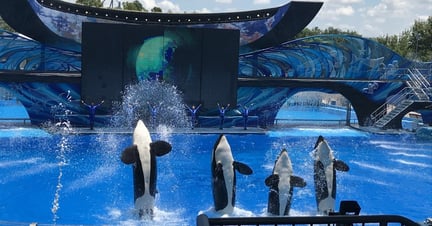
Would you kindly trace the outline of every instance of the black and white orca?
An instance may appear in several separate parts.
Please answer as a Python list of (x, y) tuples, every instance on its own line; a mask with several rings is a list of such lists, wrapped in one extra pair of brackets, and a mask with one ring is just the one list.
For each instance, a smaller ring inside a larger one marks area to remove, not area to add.
[(214, 202), (214, 207), (216, 212), (223, 214), (230, 214), (233, 212), (235, 204), (236, 178), (236, 170), (242, 174), (248, 175), (252, 174), (252, 169), (245, 164), (235, 161), (234, 160), (232, 155), (231, 148), (225, 136), (222, 133), (217, 140), (214, 146), (212, 154), (211, 166), (212, 180), (212, 190)]
[(336, 170), (341, 171), (349, 171), (349, 166), (341, 160), (334, 159), (333, 151), (328, 144), (324, 137), (319, 136), (316, 143), (313, 151), (314, 161), (314, 177), (315, 191), (318, 214), (323, 215), (327, 215), (330, 213), (335, 211), (336, 185)]
[(275, 162), (272, 174), (265, 179), (265, 184), (270, 188), (268, 202), (268, 206), (267, 211), (269, 214), (281, 216), (285, 215), (289, 215), (289, 211), (291, 206), (291, 201), (293, 193), (293, 187), (305, 187), (306, 183), (303, 178), (293, 175), (292, 164), (290, 158), (286, 149), (283, 149), (280, 153)]
[(157, 170), (156, 157), (162, 156), (170, 152), (172, 148), (170, 144), (164, 141), (158, 141), (152, 142), (149, 132), (143, 121), (139, 120), (133, 133), (133, 145), (127, 148), (122, 152), (121, 161), (126, 164), (133, 164), (134, 197), (135, 208), (137, 211), (140, 218), (145, 218), (152, 219), (154, 215), (154, 210), (155, 196), (157, 192), (156, 188), (157, 174)]

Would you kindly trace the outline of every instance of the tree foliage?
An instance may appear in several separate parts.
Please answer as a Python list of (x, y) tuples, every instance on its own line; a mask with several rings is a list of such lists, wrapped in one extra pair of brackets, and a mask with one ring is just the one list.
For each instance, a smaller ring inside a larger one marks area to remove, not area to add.
[(409, 59), (428, 62), (432, 61), (432, 16), (429, 16), (427, 20), (423, 21), (415, 21), (413, 26), (409, 29), (403, 32), (399, 35), (388, 35), (380, 37), (375, 38), (375, 40), (388, 47), (396, 52), (401, 55)]
[(149, 11), (145, 9), (141, 3), (137, 0), (136, 0), (132, 2), (123, 2), (122, 5), (123, 9), (128, 10), (137, 11), (141, 11), (145, 12)]
[(76, 3), (79, 4), (80, 4), (93, 7), (103, 7), (103, 4), (101, 0), (76, 0)]
[(306, 28), (294, 37), (297, 38), (302, 38), (310, 36), (326, 34), (345, 34), (349, 35), (362, 36), (359, 34), (355, 31), (348, 31), (350, 30), (345, 31), (338, 28), (330, 27), (327, 28), (323, 30), (317, 27), (311, 28), (313, 29)]
[(162, 13), (162, 9), (159, 7), (154, 7), (151, 9), (151, 13), (152, 12)]

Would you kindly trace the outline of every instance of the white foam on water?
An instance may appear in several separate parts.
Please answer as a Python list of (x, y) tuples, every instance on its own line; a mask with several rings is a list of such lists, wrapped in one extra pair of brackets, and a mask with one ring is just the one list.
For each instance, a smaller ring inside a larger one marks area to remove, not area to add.
[(32, 128), (18, 127), (13, 127), (15, 128), (0, 129), (0, 137), (9, 137), (13, 138), (24, 137), (49, 137), (52, 135), (41, 129)]
[(238, 207), (234, 207), (233, 212), (230, 214), (222, 214), (216, 211), (215, 211), (214, 207), (209, 208), (209, 209), (202, 211), (199, 212), (198, 215), (203, 214), (207, 215), (210, 218), (215, 218), (234, 217), (251, 217), (258, 216), (252, 212), (248, 210), (243, 209)]
[(36, 175), (38, 175), (44, 172), (49, 171), (53, 169), (58, 167), (58, 163), (45, 163), (41, 162), (43, 163), (34, 164), (34, 166), (32, 166), (24, 170), (17, 170), (13, 171), (6, 177), (0, 179), (0, 184), (3, 184), (14, 181), (21, 178)]
[(18, 160), (14, 160), (0, 161), (0, 168), (8, 168), (17, 166), (21, 166), (24, 164), (38, 164), (44, 159), (40, 157), (33, 157), (31, 158), (24, 159)]
[(389, 168), (376, 165), (368, 163), (356, 161), (349, 161), (352, 163), (364, 168), (366, 168), (381, 172), (392, 174), (407, 175), (412, 175), (415, 174), (408, 171), (394, 168)]
[(72, 191), (81, 189), (89, 187), (101, 182), (103, 182), (108, 178), (112, 176), (117, 171), (118, 167), (115, 165), (103, 165), (94, 170), (86, 175), (83, 176), (73, 181), (68, 185), (67, 190), (72, 190)]
[(395, 152), (393, 153), (388, 153), (391, 155), (399, 156), (410, 157), (421, 158), (425, 158), (432, 159), (432, 156), (431, 156), (424, 154), (416, 154), (404, 152)]
[(430, 164), (421, 163), (417, 162), (409, 161), (401, 159), (391, 159), (391, 161), (397, 162), (405, 165), (409, 165), (414, 166), (426, 168), (432, 168), (432, 165)]
[(345, 180), (352, 180), (358, 183), (359, 182), (366, 182), (372, 184), (376, 184), (376, 185), (392, 187), (398, 187), (394, 184), (391, 184), (381, 180), (378, 180), (374, 178), (367, 175), (363, 176), (350, 175), (346, 177)]
[(288, 129), (278, 130), (268, 132), (268, 136), (271, 137), (297, 136), (306, 137), (311, 136), (313, 137), (321, 135), (327, 137), (335, 136), (346, 137), (367, 137), (368, 135), (367, 133), (352, 129), (344, 128), (292, 128)]
[(184, 217), (184, 210), (181, 209), (170, 211), (159, 209), (155, 206), (154, 213), (154, 217), (152, 220), (148, 219), (138, 219), (135, 209), (122, 210), (118, 208), (106, 208), (106, 215), (102, 216), (95, 216), (104, 222), (107, 222), (106, 225), (136, 226), (140, 226), (144, 225), (149, 226), (188, 226), (190, 225)]

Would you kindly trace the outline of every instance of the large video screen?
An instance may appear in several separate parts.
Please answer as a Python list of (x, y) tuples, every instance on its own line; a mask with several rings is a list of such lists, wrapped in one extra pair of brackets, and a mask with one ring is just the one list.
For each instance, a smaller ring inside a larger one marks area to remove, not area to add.
[(81, 94), (84, 99), (89, 99), (96, 102), (101, 99), (109, 102), (121, 100), (121, 94), (127, 84), (143, 80), (157, 80), (175, 84), (183, 94), (186, 104), (201, 104), (206, 108), (215, 108), (217, 103), (230, 104), (235, 106), (237, 98), (237, 85), (239, 45), (239, 30), (233, 30), (175, 27), (147, 25), (105, 24), (97, 23), (84, 23), (83, 27), (82, 40), (82, 75)]

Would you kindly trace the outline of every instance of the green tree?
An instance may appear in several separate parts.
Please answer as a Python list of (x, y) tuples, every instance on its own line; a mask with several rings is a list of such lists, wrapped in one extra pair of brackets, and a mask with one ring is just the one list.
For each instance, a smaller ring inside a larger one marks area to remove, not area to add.
[(337, 28), (331, 27), (329, 27), (323, 30), (317, 27), (311, 28), (313, 29), (306, 28), (294, 37), (296, 38), (300, 38), (317, 35), (326, 34), (346, 34), (351, 35), (362, 36), (359, 34), (355, 31), (346, 30), (346, 31)]
[(136, 11), (140, 11), (147, 12), (147, 11), (143, 6), (138, 0), (136, 0), (132, 2), (123, 2), (122, 5), (123, 9), (128, 10)]
[(99, 7), (99, 8), (103, 7), (103, 4), (101, 0), (76, 0), (76, 3), (79, 4), (80, 4), (93, 7)]
[(151, 13), (152, 12), (162, 13), (162, 9), (159, 7), (154, 7), (151, 9)]
[(426, 21), (415, 21), (414, 24), (410, 30), (409, 43), (409, 47), (414, 54), (414, 59), (422, 61), (432, 61), (432, 16), (429, 16)]
[(432, 61), (432, 18), (431, 16), (425, 21), (415, 21), (413, 26), (409, 29), (403, 32), (399, 35), (385, 36), (374, 38), (375, 40), (391, 49), (396, 52), (402, 56), (412, 60), (427, 61)]

